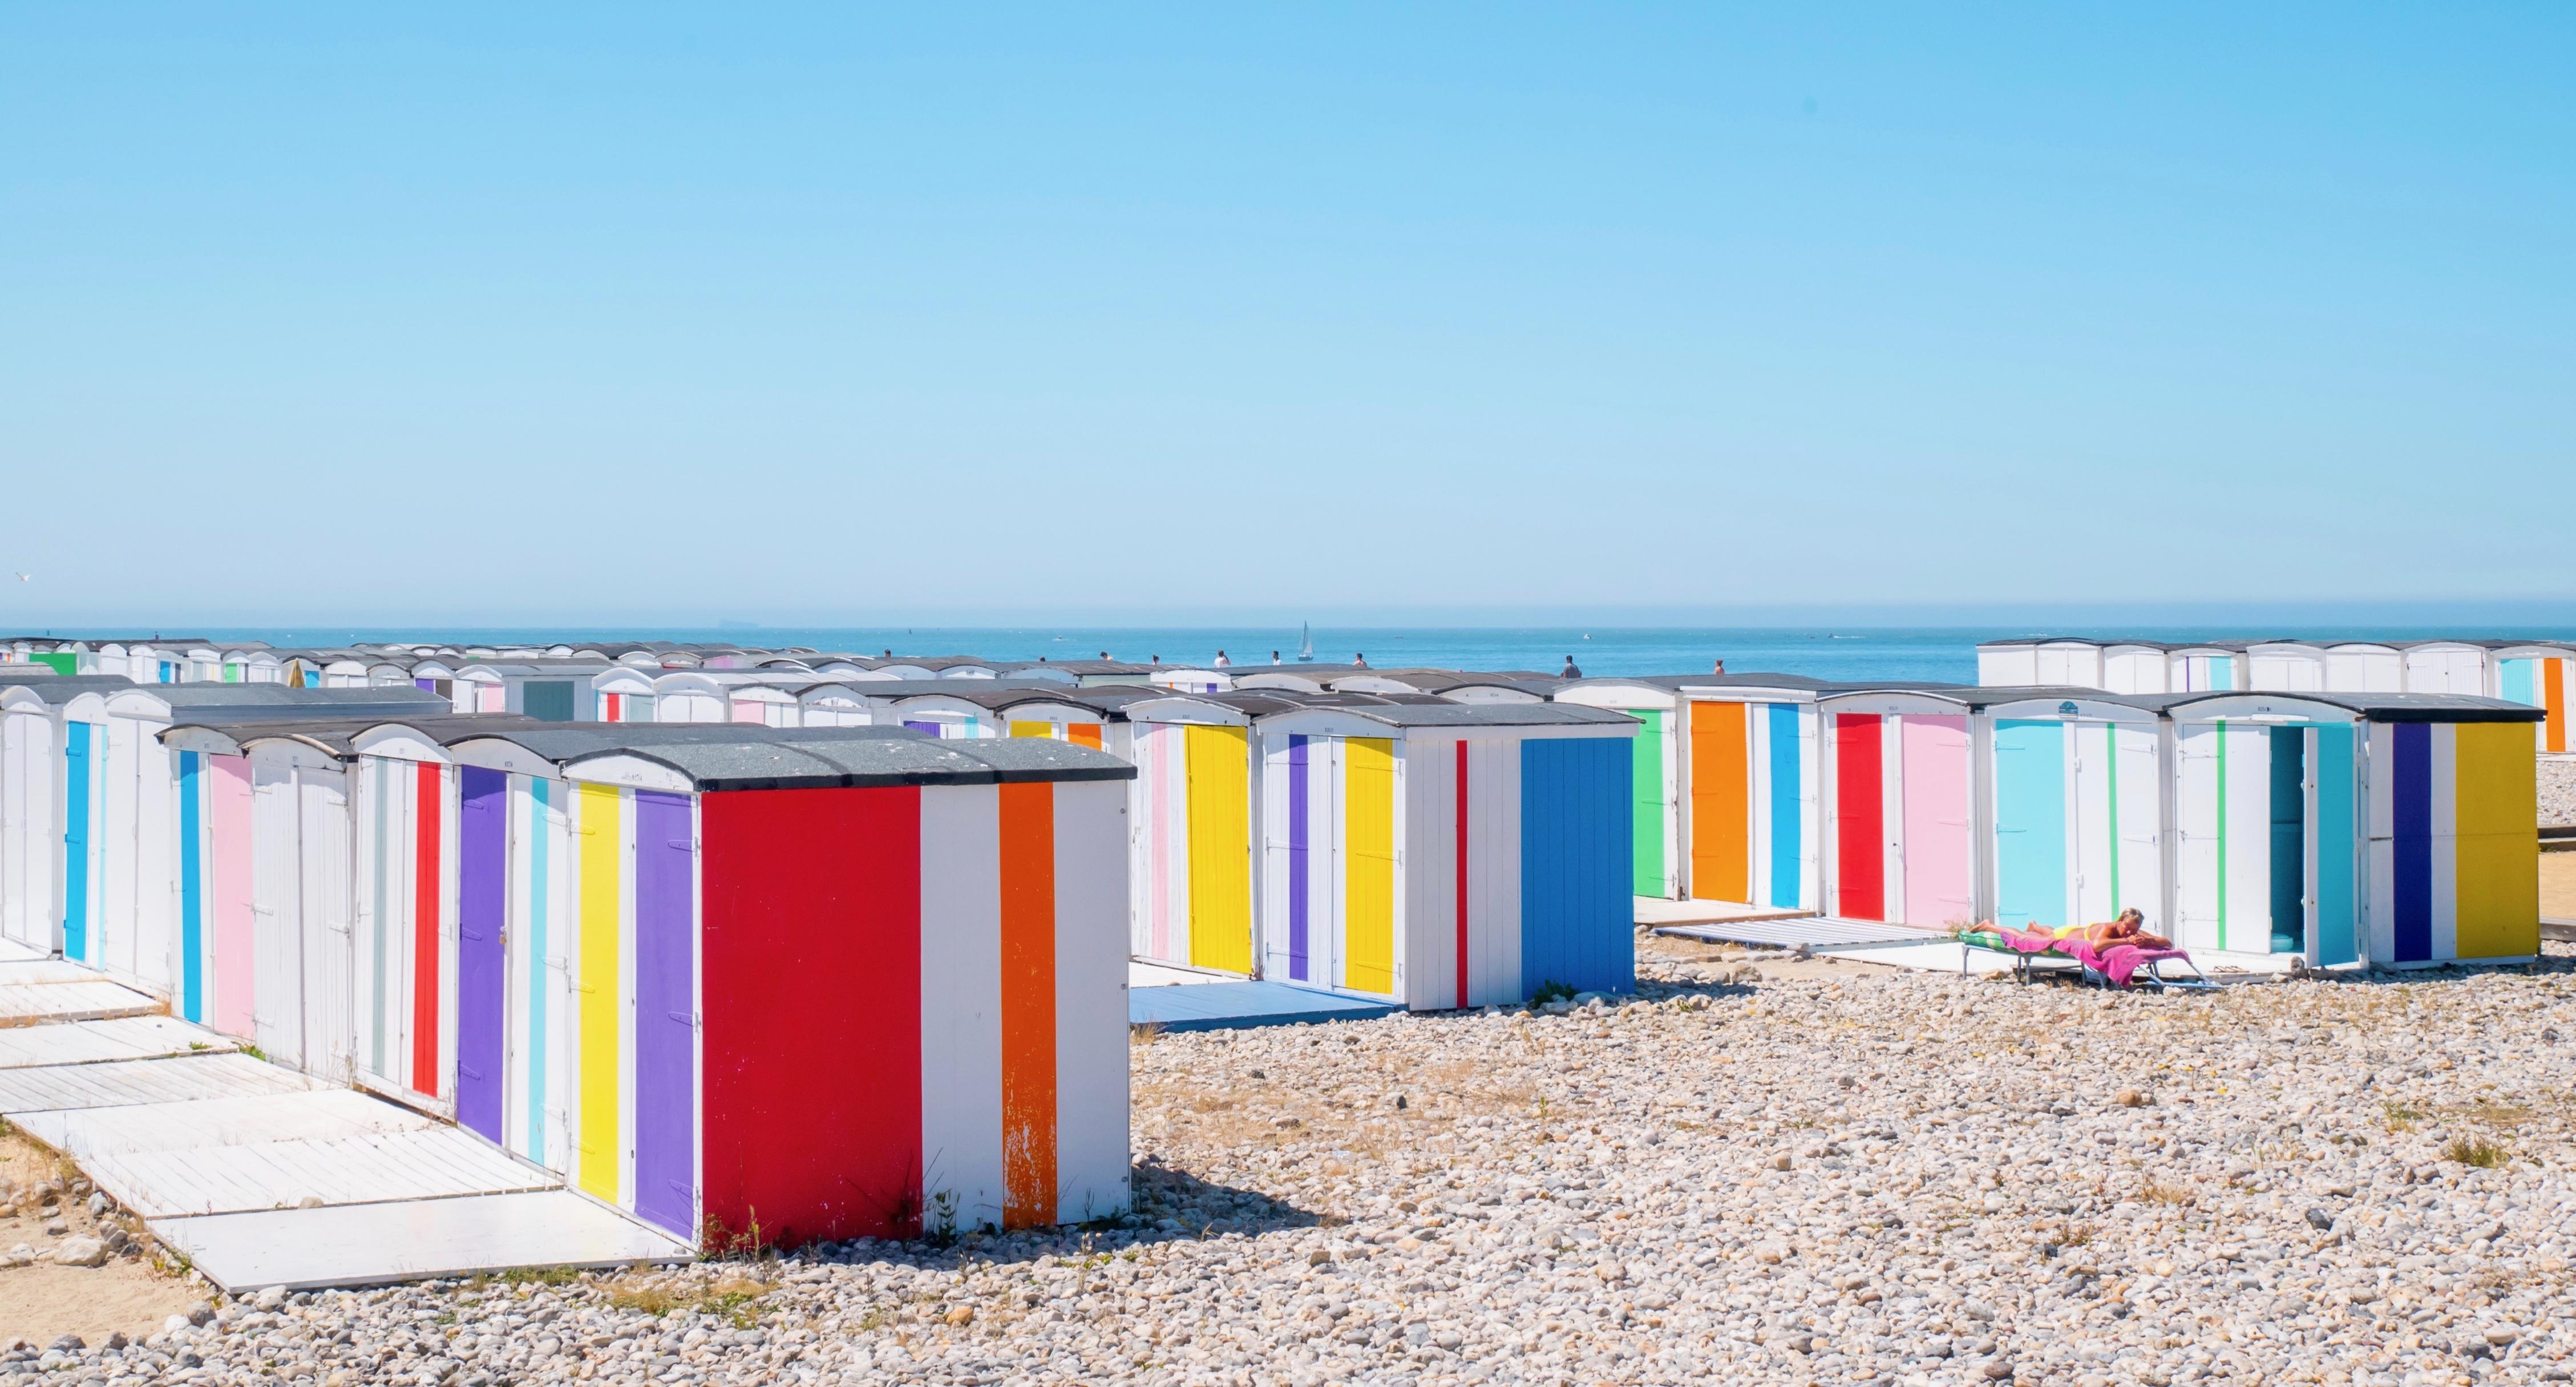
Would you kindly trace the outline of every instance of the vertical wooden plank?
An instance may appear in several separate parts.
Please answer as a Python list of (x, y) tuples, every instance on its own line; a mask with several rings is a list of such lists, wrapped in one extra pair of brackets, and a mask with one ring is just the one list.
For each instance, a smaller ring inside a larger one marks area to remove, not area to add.
[(621, 1193), (621, 1029), (620, 1025), (623, 852), (623, 797), (619, 787), (584, 783), (575, 787), (580, 882), (579, 1033), (580, 1091), (575, 1141), (579, 1151), (575, 1180), (584, 1191), (614, 1204)]
[(1884, 876), (1883, 731), (1878, 714), (1835, 714), (1836, 893), (1834, 911), (1838, 917), (1876, 922), (1885, 918)]
[(64, 917), (62, 922), (63, 950), (67, 960), (94, 963), (90, 926), (91, 840), (94, 836), (92, 804), (96, 757), (92, 754), (92, 724), (76, 720), (65, 721)]
[(2400, 723), (2389, 729), (2394, 755), (2391, 770), (2393, 951), (2391, 962), (2416, 962), (2432, 960), (2432, 808), (2431, 727), (2427, 723)]
[[(708, 1242), (748, 1241), (755, 1223), (764, 1246), (863, 1236), (909, 1238), (921, 1232), (923, 1173), (923, 797), (917, 787), (727, 792), (700, 796), (704, 1032), (702, 1188)], [(852, 1005), (853, 979), (877, 979), (863, 1005)], [(1104, 954), (1124, 973), (1113, 944)]]
[(1001, 1227), (1007, 1214), (1008, 1190), (1004, 1159), (1004, 1086), (1002, 912), (998, 785), (927, 787), (921, 792), (919, 969), (921, 1125), (925, 1227), (933, 1234)]
[(998, 786), (1002, 1146), (1005, 1195), (1003, 1225), (1008, 1228), (1036, 1227), (1057, 1222), (1060, 1192), (1057, 1142), (1058, 1020), (1055, 786), (1044, 781)]
[[(244, 1037), (252, 1033), (256, 980), (254, 951), (253, 863), (258, 850), (254, 843), (252, 770), (246, 756), (208, 756), (204, 765), (211, 899), (206, 904), (212, 927), (211, 951), (216, 961), (211, 1012), (216, 1028)], [(295, 858), (292, 845), (284, 845), (288, 862)], [(295, 832), (291, 815), (284, 831)]]
[(1312, 883), (1310, 877), (1313, 850), (1310, 825), (1310, 738), (1301, 734), (1289, 735), (1286, 765), (1286, 857), (1283, 874), (1286, 894), (1289, 978), (1298, 981), (1312, 980), (1310, 939)]
[(1129, 1056), (1126, 966), (1116, 942), (1125, 931), (1127, 860), (1122, 850), (1124, 787), (1113, 782), (1068, 782), (1053, 785), (1053, 947), (1056, 1169), (1053, 1217), (1060, 1222), (1086, 1221), (1122, 1212), (1129, 1204)]
[(1768, 821), (1770, 895), (1763, 903), (1789, 909), (1811, 908), (1809, 858), (1821, 846), (1810, 841), (1809, 816), (1817, 798), (1808, 728), (1798, 705), (1779, 703), (1765, 705), (1769, 749), (1768, 782), (1770, 794)]
[(1693, 897), (1752, 904), (1750, 837), (1751, 791), (1746, 703), (1701, 701), (1689, 703), (1691, 888)]
[(178, 992), (180, 1015), (188, 1021), (203, 1023), (207, 1011), (205, 953), (208, 932), (205, 926), (206, 893), (202, 809), (205, 789), (200, 767), (201, 753), (185, 750), (178, 755), (178, 772), (182, 966)]
[(1380, 738), (1343, 738), (1345, 839), (1343, 987), (1379, 995), (1394, 993), (1394, 756), (1392, 740)]
[(1248, 728), (1193, 725), (1186, 728), (1189, 867), (1189, 962), (1195, 966), (1244, 973), (1251, 972), (1251, 935)]

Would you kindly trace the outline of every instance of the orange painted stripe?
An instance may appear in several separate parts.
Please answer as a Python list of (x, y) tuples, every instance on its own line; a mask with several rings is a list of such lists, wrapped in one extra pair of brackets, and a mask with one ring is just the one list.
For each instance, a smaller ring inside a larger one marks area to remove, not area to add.
[(1098, 724), (1071, 723), (1066, 725), (1069, 741), (1096, 749), (1102, 748), (1102, 727)]
[(1006, 1228), (1046, 1227), (1058, 1222), (1054, 832), (1052, 783), (999, 785), (1002, 1101)]
[(2551, 658), (2538, 661), (2542, 672), (2544, 696), (2542, 702), (2546, 711), (2545, 744), (2548, 752), (2557, 753), (2567, 751), (2567, 714), (2564, 670), (2566, 662), (2561, 659)]

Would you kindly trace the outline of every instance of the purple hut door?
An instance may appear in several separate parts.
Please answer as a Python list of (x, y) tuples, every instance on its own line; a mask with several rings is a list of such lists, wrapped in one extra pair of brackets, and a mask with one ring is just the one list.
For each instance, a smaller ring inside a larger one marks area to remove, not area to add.
[(495, 1141), (503, 1141), (505, 1049), (505, 950), (502, 936), (507, 882), (507, 775), (499, 771), (467, 766), (460, 771), (461, 811), (458, 827), (459, 875), (459, 925), (456, 1106), (458, 1123)]
[(694, 835), (690, 802), (685, 797), (640, 791), (635, 794), (636, 1066), (636, 1213), (691, 1242), (696, 1239), (696, 1056)]

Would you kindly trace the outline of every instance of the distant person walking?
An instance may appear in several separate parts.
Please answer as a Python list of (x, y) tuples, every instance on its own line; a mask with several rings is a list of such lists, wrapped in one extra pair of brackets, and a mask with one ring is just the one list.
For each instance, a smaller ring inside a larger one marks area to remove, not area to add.
[(1569, 680), (1583, 678), (1583, 673), (1569, 654), (1565, 659), (1564, 667), (1560, 674), (1561, 678)]
[(1282, 664), (1281, 653), (1274, 649), (1271, 653), (1270, 659), (1272, 665), (1276, 666)]

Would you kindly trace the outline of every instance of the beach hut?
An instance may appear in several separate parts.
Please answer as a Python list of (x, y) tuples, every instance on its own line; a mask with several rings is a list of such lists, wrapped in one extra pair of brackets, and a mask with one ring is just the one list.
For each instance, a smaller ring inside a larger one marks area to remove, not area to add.
[[(1623, 711), (1563, 704), (1486, 706), (1428, 703), (1285, 707), (1259, 714), (1247, 730), (1257, 742), (1259, 875), (1253, 883), (1231, 849), (1243, 831), (1234, 726), (1181, 727), (1192, 819), (1224, 819), (1213, 842), (1193, 833), (1186, 858), (1191, 903), (1222, 890), (1226, 921), (1247, 888), (1258, 892), (1263, 976), (1275, 980), (1383, 997), (1417, 1011), (1517, 1003), (1547, 984), (1615, 993), (1633, 988), (1631, 741), (1640, 725)], [(1142, 747), (1171, 730), (1149, 731), (1143, 704), (1131, 709)], [(1167, 757), (1140, 763), (1140, 775), (1173, 779)], [(1178, 865), (1176, 852), (1154, 864), (1168, 872)]]
[(2404, 690), (2404, 661), (2402, 653), (2393, 645), (2363, 641), (2339, 641), (2324, 644), (2326, 670), (2324, 689), (2333, 692), (2370, 693), (2396, 693)]
[(2283, 692), (2315, 692), (2324, 690), (2328, 684), (2328, 656), (2326, 648), (2320, 645), (2295, 641), (2261, 641), (2249, 643), (2244, 650), (2247, 676), (2245, 687), (2252, 691)]
[(707, 724), (731, 722), (730, 702), (725, 686), (707, 674), (692, 669), (664, 672), (652, 680), (654, 721), (665, 723)]
[(2089, 639), (2062, 637), (2038, 637), (1981, 642), (1977, 647), (1979, 685), (1992, 687), (2033, 686), (2100, 688), (2103, 683), (2103, 643)]
[(815, 683), (791, 689), (799, 706), (798, 725), (813, 727), (865, 726), (872, 724), (873, 718), (866, 699), (860, 691), (845, 683), (834, 681)]
[[(63, 782), (66, 789), (65, 955), (155, 995), (170, 996), (178, 981), (178, 779), (170, 751), (158, 735), (180, 720), (225, 726), (281, 722), (325, 715), (389, 717), (443, 713), (446, 703), (427, 691), (382, 689), (344, 691), (293, 689), (277, 684), (139, 686), (79, 693), (64, 704)], [(81, 834), (81, 863), (69, 863), (73, 832)]]
[[(1948, 856), (1940, 851), (1907, 851), (1898, 861), (1909, 891), (1908, 922), (1936, 926), (1988, 918), (2019, 928), (2105, 922), (2134, 907), (2152, 932), (2168, 929), (2166, 845), (2168, 752), (2164, 711), (2178, 696), (2068, 692), (2010, 699), (1970, 698), (1971, 708), (1985, 719), (1985, 769), (1978, 808), (1987, 824), (1985, 908), (1955, 913), (1957, 886)], [(1898, 772), (1917, 771), (1940, 787), (1931, 804), (1907, 794), (1907, 842), (1947, 833), (1955, 816), (1943, 751), (1927, 744), (1922, 762), (1909, 760)], [(1929, 872), (1936, 878), (1929, 889), (1919, 889), (1915, 878)], [(1945, 904), (1955, 912), (1934, 920), (1928, 912)], [(1947, 729), (1926, 741), (1949, 745)]]
[(1133, 730), (1124, 713), (1129, 706), (1169, 695), (1151, 687), (1102, 685), (1071, 690), (1026, 690), (992, 706), (1004, 721), (1007, 736), (1040, 737), (1080, 743), (1132, 760)]
[(176, 724), (159, 735), (175, 761), (178, 802), (178, 967), (171, 1001), (175, 1014), (255, 1043), (271, 1061), (308, 1070), (335, 1084), (355, 1081), (356, 892), (352, 872), (357, 803), (351, 768), (361, 755), (437, 761), (439, 736), (543, 726), (520, 717), (429, 717), (390, 722), (369, 718), (228, 725)]
[(2168, 653), (2170, 663), (2167, 691), (2176, 693), (2237, 690), (2245, 686), (2242, 681), (2244, 661), (2240, 643), (2177, 644)]
[[(1981, 898), (1976, 803), (1979, 690), (1862, 690), (1819, 693), (1812, 711), (1818, 727), (1818, 902), (1825, 913), (1842, 918), (1939, 928), (1954, 920), (1976, 918)], [(2026, 689), (1992, 691), (1993, 698), (2021, 697)]]
[(1141, 960), (1249, 976), (1256, 967), (1253, 874), (1254, 759), (1250, 743), (1253, 717), (1299, 706), (1293, 697), (1237, 693), (1169, 696), (1132, 701), (1123, 709), (1129, 728), (1127, 756), (1137, 768), (1131, 835), (1131, 952)]
[(2478, 642), (2462, 640), (2421, 640), (2397, 643), (2404, 663), (2404, 692), (2412, 693), (2495, 697), (2497, 689), (2492, 677), (2489, 650)]
[(575, 1188), (692, 1242), (916, 1236), (1109, 1217), (1128, 1207), (1124, 782), (1133, 769), (1092, 749), (1030, 738), (941, 744), (895, 729), (637, 728), (542, 730), (460, 740), (458, 907), (468, 954), (456, 967), (454, 1107), (461, 1124), (570, 1177)]
[(1155, 687), (1186, 693), (1215, 693), (1228, 691), (1236, 687), (1230, 671), (1225, 669), (1173, 666), (1156, 666), (1147, 677), (1147, 683)]
[(1691, 676), (1674, 682), (1682, 700), (1682, 773), (1686, 882), (1690, 898), (1790, 911), (1819, 909), (1822, 901), (1818, 697), (1841, 686), (1794, 675), (1750, 674)]
[[(95, 879), (92, 856), (95, 792), (94, 763), (88, 755), (89, 723), (82, 726), (83, 754), (76, 786), (67, 781), (65, 709), (75, 696), (134, 687), (124, 676), (62, 676), (47, 667), (44, 675), (0, 678), (0, 938), (46, 952), (61, 950), (66, 873), (78, 872), (83, 895)], [(67, 826), (66, 809), (78, 812)]]
[(2535, 728), (2536, 751), (2541, 754), (2562, 754), (2576, 750), (2569, 733), (2569, 699), (2576, 683), (2576, 645), (2497, 642), (2491, 652), (2500, 699), (2541, 709), (2545, 717)]
[(2471, 695), (2329, 694), (2208, 696), (2170, 707), (2175, 768), (2173, 891), (2178, 943), (2210, 952), (2299, 957), (2321, 968), (2362, 962), (2388, 966), (2525, 958), (2538, 953), (2535, 765), (2527, 743), (2540, 711)]
[(1681, 687), (1699, 677), (1642, 677), (1575, 679), (1555, 691), (1556, 703), (1617, 710), (1638, 721), (1639, 731), (1631, 741), (1631, 889), (1634, 896), (1659, 899), (1688, 898), (1688, 769), (1690, 743)]
[(2101, 688), (2109, 692), (2128, 694), (2159, 694), (2169, 691), (2173, 676), (2170, 649), (2165, 643), (2140, 640), (2104, 641), (2101, 654), (2102, 672)]

